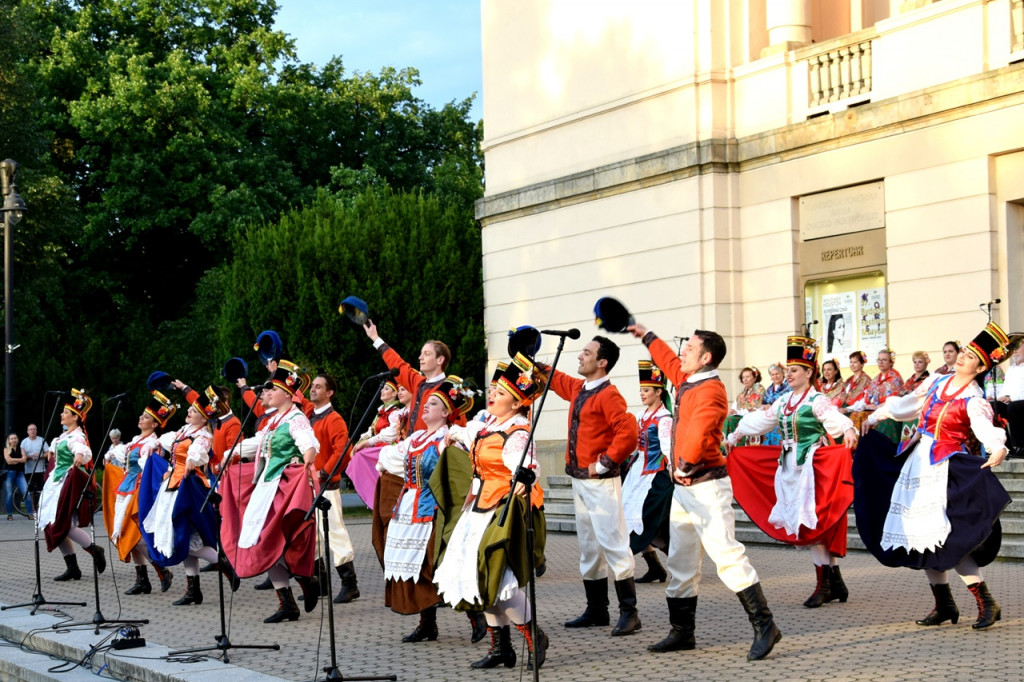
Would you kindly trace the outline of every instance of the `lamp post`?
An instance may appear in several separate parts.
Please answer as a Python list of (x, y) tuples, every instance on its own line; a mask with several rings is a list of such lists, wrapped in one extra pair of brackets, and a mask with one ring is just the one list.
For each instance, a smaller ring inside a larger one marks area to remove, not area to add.
[(3, 197), (2, 211), (4, 220), (4, 316), (5, 394), (4, 435), (15, 432), (14, 421), (13, 352), (19, 347), (13, 344), (13, 228), (21, 219), (26, 209), (26, 205), (18, 193), (15, 184), (18, 166), (16, 162), (10, 159), (5, 159), (0, 164), (0, 185)]

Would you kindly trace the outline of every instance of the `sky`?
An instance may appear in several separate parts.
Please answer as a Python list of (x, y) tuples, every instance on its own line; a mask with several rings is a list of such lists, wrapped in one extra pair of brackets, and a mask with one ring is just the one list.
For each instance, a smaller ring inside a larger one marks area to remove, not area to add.
[(418, 68), (423, 85), (414, 91), (415, 95), (437, 109), (453, 100), (460, 101), (476, 93), (471, 118), (478, 121), (482, 116), (482, 77), (480, 23), (480, 0), (296, 0), (277, 0), (279, 8), (274, 27), (293, 37), (299, 60), (322, 65), (334, 56), (341, 55), (346, 72), (377, 72), (385, 66)]

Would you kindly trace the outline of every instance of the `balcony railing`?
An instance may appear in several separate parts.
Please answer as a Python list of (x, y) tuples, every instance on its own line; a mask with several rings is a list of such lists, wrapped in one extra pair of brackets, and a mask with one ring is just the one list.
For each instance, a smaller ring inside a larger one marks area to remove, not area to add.
[(872, 44), (870, 40), (863, 40), (825, 50), (818, 54), (807, 58), (809, 88), (808, 93), (808, 107), (812, 109), (827, 108), (831, 105), (849, 100), (857, 100), (848, 103), (856, 103), (869, 100), (872, 87)]

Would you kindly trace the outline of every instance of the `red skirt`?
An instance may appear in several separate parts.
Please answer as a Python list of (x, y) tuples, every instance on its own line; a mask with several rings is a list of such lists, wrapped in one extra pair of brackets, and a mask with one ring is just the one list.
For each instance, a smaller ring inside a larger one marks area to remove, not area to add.
[[(72, 527), (73, 517), (77, 516), (77, 526), (81, 528), (87, 527), (92, 524), (93, 506), (93, 501), (95, 497), (95, 482), (90, 480), (90, 476), (78, 467), (71, 466), (65, 474), (65, 480), (58, 498), (56, 516), (53, 522), (44, 528), (44, 535), (48, 551), (51, 552), (66, 539)], [(91, 488), (83, 497), (82, 492), (91, 482)]]
[(289, 571), (296, 576), (310, 577), (314, 570), (316, 539), (315, 516), (303, 519), (312, 504), (314, 492), (303, 466), (286, 466), (278, 483), (278, 488), (258, 540), (252, 547), (244, 548), (237, 547), (245, 511), (256, 485), (252, 483), (254, 464), (250, 462), (233, 465), (225, 471), (221, 479), (220, 492), (222, 496), (220, 537), (223, 550), (238, 575), (243, 578), (253, 577), (267, 571), (282, 557)]
[(852, 466), (852, 454), (844, 445), (820, 446), (815, 452), (813, 459), (815, 483), (815, 505), (818, 522), (816, 529), (800, 528), (797, 536), (788, 534), (784, 529), (776, 527), (767, 521), (776, 502), (774, 485), (781, 449), (776, 446), (746, 446), (733, 449), (726, 459), (735, 499), (754, 523), (764, 532), (774, 539), (793, 545), (824, 544), (833, 555), (842, 556), (846, 555), (848, 526), (847, 513), (853, 501)]

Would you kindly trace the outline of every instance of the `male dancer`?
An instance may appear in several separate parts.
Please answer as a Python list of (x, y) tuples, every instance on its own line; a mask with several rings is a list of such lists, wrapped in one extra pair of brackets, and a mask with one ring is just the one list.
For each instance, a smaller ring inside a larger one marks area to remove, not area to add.
[(399, 369), (398, 382), (413, 394), (413, 400), (410, 406), (410, 433), (426, 428), (421, 413), (427, 394), (445, 378), (451, 361), (451, 352), (447, 345), (440, 341), (434, 340), (427, 341), (422, 348), (419, 357), (419, 373), (415, 370), (381, 339), (372, 320), (368, 320), (363, 329), (381, 355), (388, 367)]
[(588, 604), (582, 615), (564, 624), (571, 628), (609, 625), (607, 574), (612, 571), (621, 616), (610, 634), (614, 636), (629, 635), (640, 629), (634, 579), (635, 563), (623, 512), (620, 467), (638, 445), (638, 427), (635, 417), (628, 412), (625, 400), (607, 376), (619, 358), (619, 348), (609, 339), (597, 335), (580, 353), (578, 372), (584, 379), (576, 379), (545, 366), (542, 370), (552, 375), (550, 381), (551, 390), (570, 403), (566, 472), (572, 479), (577, 534), (580, 547), (580, 567)]
[(744, 546), (736, 540), (732, 487), (720, 449), (722, 429), (728, 410), (726, 391), (716, 369), (726, 355), (726, 344), (720, 335), (712, 331), (695, 330), (677, 357), (670, 347), (638, 322), (628, 330), (646, 345), (653, 360), (677, 388), (671, 463), (675, 487), (670, 518), (670, 537), (668, 567), (670, 578), (666, 593), (672, 630), (664, 639), (647, 647), (649, 651), (660, 652), (695, 649), (695, 613), (703, 550), (715, 562), (720, 579), (738, 596), (754, 629), (754, 641), (747, 655), (747, 660), (760, 660), (767, 656), (781, 636), (763, 594), (757, 574), (746, 555)]
[[(354, 565), (354, 548), (343, 519), (342, 498), (339, 488), (341, 475), (347, 466), (351, 455), (350, 451), (332, 479), (327, 479), (340, 458), (348, 440), (348, 430), (345, 420), (334, 408), (331, 401), (337, 389), (337, 382), (333, 377), (322, 372), (313, 379), (310, 390), (310, 399), (314, 408), (309, 420), (320, 446), (320, 450), (314, 462), (314, 467), (319, 473), (319, 484), (326, 487), (324, 496), (331, 504), (328, 512), (330, 525), (329, 542), (334, 565), (341, 580), (341, 587), (333, 603), (349, 603), (360, 596)], [(322, 528), (317, 535), (320, 556), (326, 570), (325, 550), (322, 546)]]

